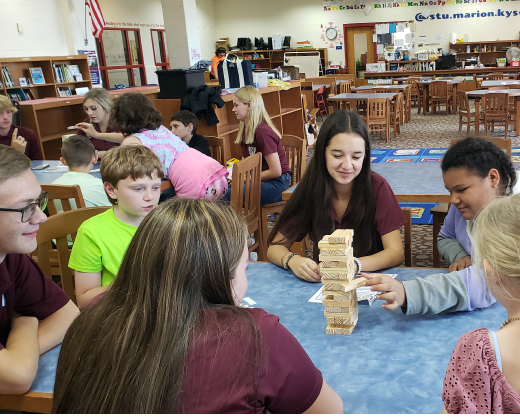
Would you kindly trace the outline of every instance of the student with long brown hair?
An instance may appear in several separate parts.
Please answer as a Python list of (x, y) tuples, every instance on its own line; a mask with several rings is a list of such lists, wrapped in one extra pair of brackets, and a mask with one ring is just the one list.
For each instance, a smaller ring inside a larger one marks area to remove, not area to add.
[(280, 324), (277, 317), (259, 309), (246, 309), (238, 307), (247, 289), (246, 268), (249, 261), (246, 242), (247, 230), (244, 220), (228, 206), (211, 201), (170, 199), (152, 211), (141, 224), (129, 247), (115, 281), (104, 297), (81, 314), (67, 332), (58, 361), (53, 407), (54, 413), (249, 413), (341, 413), (343, 409), (341, 399), (326, 383), (296, 339)]

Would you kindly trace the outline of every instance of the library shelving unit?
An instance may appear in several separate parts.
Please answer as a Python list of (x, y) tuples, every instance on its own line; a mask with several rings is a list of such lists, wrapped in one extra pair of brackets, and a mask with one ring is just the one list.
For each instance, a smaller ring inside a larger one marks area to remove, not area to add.
[[(265, 107), (271, 119), (281, 134), (290, 134), (305, 139), (303, 114), (301, 104), (301, 86), (299, 81), (291, 81), (291, 89), (283, 90), (278, 87), (267, 87), (260, 90)], [(242, 156), (240, 145), (235, 144), (239, 123), (233, 111), (233, 95), (221, 96), (226, 104), (221, 108), (214, 108), (220, 123), (209, 127), (205, 120), (200, 121), (196, 133), (206, 136), (222, 137), (225, 141), (224, 155), (228, 159), (233, 157), (241, 160)], [(180, 110), (181, 99), (156, 99), (155, 106), (163, 115), (163, 125), (168, 126), (170, 116)]]
[[(319, 51), (322, 67), (324, 70), (328, 65), (328, 52), (326, 48), (317, 48), (315, 49), (295, 49), (273, 50), (253, 50), (231, 51), (230, 53), (236, 54), (239, 58), (249, 60), (258, 67), (254, 68), (276, 69), (279, 66), (285, 65), (284, 60), (284, 52), (310, 52)], [(264, 58), (256, 58), (246, 59), (245, 56), (253, 56), (254, 54), (263, 55)]]
[[(61, 155), (60, 149), (62, 142), (62, 136), (68, 134), (76, 134), (75, 130), (69, 131), (66, 127), (73, 126), (79, 122), (85, 120), (86, 116), (83, 109), (83, 95), (74, 95), (60, 98), (56, 97), (26, 101), (20, 103), (20, 110), (22, 118), (22, 125), (33, 130), (37, 135), (40, 140), (44, 158), (50, 160), (57, 160)], [(154, 105), (159, 92), (159, 86), (148, 86), (114, 90), (108, 92), (115, 98), (126, 92), (138, 91), (144, 94), (150, 101)]]
[[(6, 67), (9, 71), (15, 87), (7, 87), (7, 85), (3, 72), (0, 72), (0, 81), (3, 85), (0, 89), (0, 94), (7, 96), (8, 92), (11, 90), (21, 89), (25, 92), (30, 91), (34, 99), (53, 98), (58, 97), (57, 87), (69, 87), (74, 90), (77, 87), (85, 87), (92, 88), (87, 57), (86, 55), (71, 55), (73, 56), (51, 57), (30, 57), (8, 58), (0, 58), (0, 67)], [(79, 82), (57, 83), (55, 79), (53, 68), (53, 64), (59, 65), (63, 64), (78, 65), (84, 81)], [(41, 68), (45, 83), (28, 86), (20, 86), (19, 78), (26, 78), (30, 83), (30, 74), (29, 69), (35, 67)]]
[(429, 70), (425, 67), (431, 62), (435, 60), (393, 60), (391, 61), (387, 61), (386, 64), (387, 71), (391, 71), (389, 66), (392, 64), (397, 64), (398, 68), (402, 66), (405, 70), (414, 71)]
[[(496, 58), (506, 58), (506, 50), (501, 50), (504, 48), (514, 46), (518, 47), (520, 44), (520, 40), (500, 40), (498, 41), (490, 41), (468, 42), (449, 44), (449, 49), (457, 52), (457, 61), (460, 62), (465, 60), (466, 58), (479, 56), (481, 63), (487, 66), (496, 66)], [(490, 51), (482, 52), (481, 50), (485, 45), (489, 50), (489, 47), (496, 47), (496, 51)], [(466, 52), (469, 46), (470, 52)], [(475, 48), (477, 48), (478, 52), (474, 52)]]

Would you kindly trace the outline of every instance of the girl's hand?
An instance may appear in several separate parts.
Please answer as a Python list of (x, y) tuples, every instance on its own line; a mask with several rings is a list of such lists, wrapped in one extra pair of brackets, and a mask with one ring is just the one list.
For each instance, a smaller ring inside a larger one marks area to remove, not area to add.
[(85, 132), (86, 135), (92, 137), (96, 137), (97, 133), (98, 133), (92, 124), (84, 122), (82, 122), (76, 124), (76, 127), (84, 132)]
[(382, 304), (383, 309), (394, 310), (402, 306), (406, 303), (406, 295), (404, 287), (401, 282), (398, 281), (389, 276), (382, 274), (377, 274), (361, 273), (362, 277), (366, 278), (365, 285), (370, 286), (372, 291), (379, 291), (383, 293), (376, 296), (378, 300), (386, 300), (386, 303)]
[(472, 261), (470, 256), (466, 256), (457, 260), (452, 264), (451, 264), (449, 268), (449, 272), (462, 270), (472, 265)]
[(303, 257), (296, 255), (291, 258), (288, 265), (295, 275), (300, 278), (308, 282), (321, 282), (321, 276), (319, 273), (319, 268), (317, 264), (311, 259)]

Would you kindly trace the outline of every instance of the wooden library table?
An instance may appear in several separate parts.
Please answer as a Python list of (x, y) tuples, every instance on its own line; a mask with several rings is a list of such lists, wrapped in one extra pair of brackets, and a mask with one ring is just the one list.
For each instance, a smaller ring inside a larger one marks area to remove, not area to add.
[(368, 99), (379, 98), (386, 98), (391, 100), (397, 96), (399, 92), (382, 93), (358, 92), (360, 93), (346, 93), (338, 94), (332, 97), (327, 98), (327, 101), (332, 102), (348, 102), (351, 110), (357, 110), (357, 101), (368, 101)]
[(520, 80), (511, 80), (506, 79), (502, 80), (486, 80), (482, 81), (481, 86), (482, 88), (497, 87), (514, 86), (520, 88)]
[[(440, 413), (443, 405), (441, 397), (444, 376), (456, 342), (467, 331), (479, 328), (498, 329), (506, 314), (505, 309), (497, 303), (484, 310), (435, 315), (417, 315), (405, 316), (400, 310), (388, 311), (381, 308), (381, 301), (377, 300), (370, 305), (359, 303), (359, 321), (351, 336), (325, 335), (326, 321), (322, 304), (307, 302), (320, 288), (322, 284), (302, 282), (291, 272), (269, 263), (250, 263), (246, 271), (249, 285), (246, 296), (257, 303), (253, 305), (279, 317), (282, 325), (295, 336), (317, 368), (321, 371), (324, 379), (342, 398), (345, 413), (400, 413)], [(27, 402), (23, 407), (24, 411), (37, 411), (34, 404), (30, 405), (30, 398), (47, 398), (46, 410), (51, 408), (57, 361), (60, 345), (41, 357), (36, 378), (29, 394), (21, 396), (1, 396), (0, 409), (22, 409), (12, 401), (22, 399)], [(438, 273), (447, 273), (447, 270), (396, 267), (381, 271), (388, 274), (396, 274), (399, 282)]]
[(510, 97), (514, 97), (515, 103), (516, 114), (515, 115), (515, 133), (517, 137), (520, 132), (520, 108), (519, 104), (520, 96), (520, 89), (487, 90), (485, 89), (483, 90), (467, 91), (468, 98), (475, 100), (475, 135), (479, 135), (479, 128), (480, 102), (482, 97), (489, 93), (507, 93)]
[[(433, 80), (419, 80), (418, 84), (422, 86), (423, 90), (422, 96), (423, 104), (423, 115), (426, 115), (427, 112), (429, 112), (430, 101), (429, 88), (430, 85)], [(451, 110), (453, 113), (457, 112), (457, 85), (466, 81), (462, 79), (451, 79), (445, 81), (448, 83), (448, 87), (452, 87), (452, 92), (453, 98)]]

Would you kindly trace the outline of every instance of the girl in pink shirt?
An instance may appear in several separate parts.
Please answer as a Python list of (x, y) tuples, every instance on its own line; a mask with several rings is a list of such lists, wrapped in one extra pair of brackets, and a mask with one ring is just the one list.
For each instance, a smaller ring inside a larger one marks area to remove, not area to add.
[(111, 117), (111, 126), (117, 127), (126, 138), (121, 145), (132, 144), (141, 144), (149, 148), (160, 158), (165, 176), (170, 180), (178, 197), (183, 198), (218, 200), (226, 194), (228, 187), (227, 178), (228, 172), (219, 162), (186, 145), (183, 141), (162, 125), (162, 115), (152, 107), (147, 98), (140, 93), (133, 92), (124, 94), (115, 101)]
[(497, 332), (479, 329), (464, 334), (457, 343), (445, 375), (442, 397), (444, 404), (443, 413), (493, 414), (506, 413), (520, 413), (520, 359), (518, 359), (518, 349), (520, 345), (520, 252), (518, 246), (520, 242), (520, 194), (497, 199), (480, 212), (470, 233), (474, 253), (473, 262), (483, 269), (487, 286), (494, 297), (507, 311), (507, 318)]

